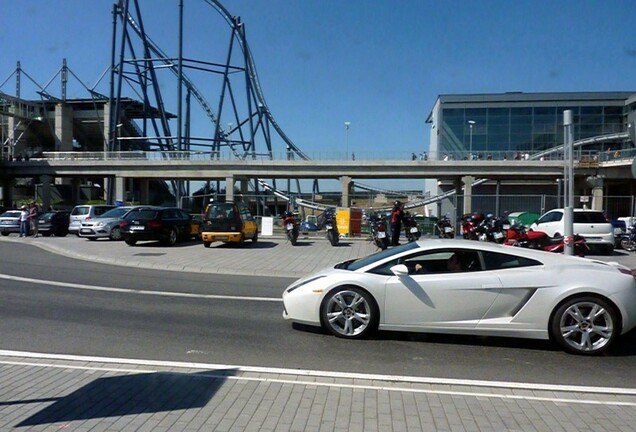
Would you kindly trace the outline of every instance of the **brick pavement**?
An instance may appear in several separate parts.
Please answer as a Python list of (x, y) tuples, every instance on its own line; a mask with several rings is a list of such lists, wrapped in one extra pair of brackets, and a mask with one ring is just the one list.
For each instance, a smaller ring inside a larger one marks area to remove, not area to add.
[[(375, 375), (357, 375), (216, 365), (70, 357), (0, 351), (0, 431), (298, 431), (633, 431), (636, 423), (636, 389), (617, 390), (469, 382), (408, 377), (387, 377)], [(0, 241), (28, 241), (58, 253), (98, 261), (152, 268), (223, 272), (229, 267), (239, 274), (275, 274), (279, 276), (299, 276), (338, 261), (367, 254), (376, 249), (364, 240), (345, 240), (342, 247), (333, 248), (322, 238), (300, 240), (308, 245), (294, 247), (279, 238), (259, 239), (258, 247), (241, 249), (225, 247), (206, 249), (196, 244), (167, 249), (154, 246), (131, 248), (122, 243), (101, 244), (70, 237), (20, 240), (3, 237)], [(618, 254), (601, 259), (619, 261), (636, 268), (635, 254)], [(283, 273), (280, 263), (291, 263)]]

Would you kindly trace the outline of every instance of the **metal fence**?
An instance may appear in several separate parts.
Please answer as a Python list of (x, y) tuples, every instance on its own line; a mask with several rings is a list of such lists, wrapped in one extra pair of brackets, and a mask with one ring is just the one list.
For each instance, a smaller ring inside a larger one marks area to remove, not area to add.
[[(542, 214), (551, 209), (563, 207), (563, 198), (555, 195), (474, 195), (472, 197), (472, 211), (487, 214), (501, 215), (514, 212), (533, 212)], [(604, 196), (602, 208), (609, 219), (636, 215), (636, 196)], [(442, 204), (442, 214), (455, 214), (461, 217), (464, 195), (458, 195)], [(574, 196), (575, 208), (591, 208), (592, 202), (592, 196)]]

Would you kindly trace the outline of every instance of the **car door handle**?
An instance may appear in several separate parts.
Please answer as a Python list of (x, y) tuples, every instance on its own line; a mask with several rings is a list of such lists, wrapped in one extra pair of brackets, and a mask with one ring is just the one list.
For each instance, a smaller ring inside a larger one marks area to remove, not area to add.
[(501, 285), (497, 284), (482, 284), (481, 287), (484, 288), (488, 289), (490, 288), (494, 288), (498, 289), (501, 288)]

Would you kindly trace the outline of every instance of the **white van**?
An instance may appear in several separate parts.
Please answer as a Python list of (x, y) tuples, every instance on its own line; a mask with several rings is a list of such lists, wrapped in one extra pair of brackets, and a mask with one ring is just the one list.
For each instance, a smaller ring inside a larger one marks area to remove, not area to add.
[[(573, 233), (583, 236), (590, 247), (595, 247), (599, 249), (604, 253), (610, 255), (613, 251), (615, 242), (613, 225), (607, 219), (601, 211), (582, 209), (573, 209)], [(529, 227), (533, 230), (544, 232), (552, 237), (564, 235), (564, 209), (554, 209), (547, 212)]]

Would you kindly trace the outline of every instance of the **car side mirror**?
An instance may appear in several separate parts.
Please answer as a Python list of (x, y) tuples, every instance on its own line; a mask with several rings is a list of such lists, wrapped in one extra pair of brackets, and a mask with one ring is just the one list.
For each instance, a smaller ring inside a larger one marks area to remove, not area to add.
[(393, 274), (399, 277), (407, 276), (409, 273), (408, 268), (406, 265), (402, 264), (397, 264), (399, 265), (392, 266), (390, 269)]

